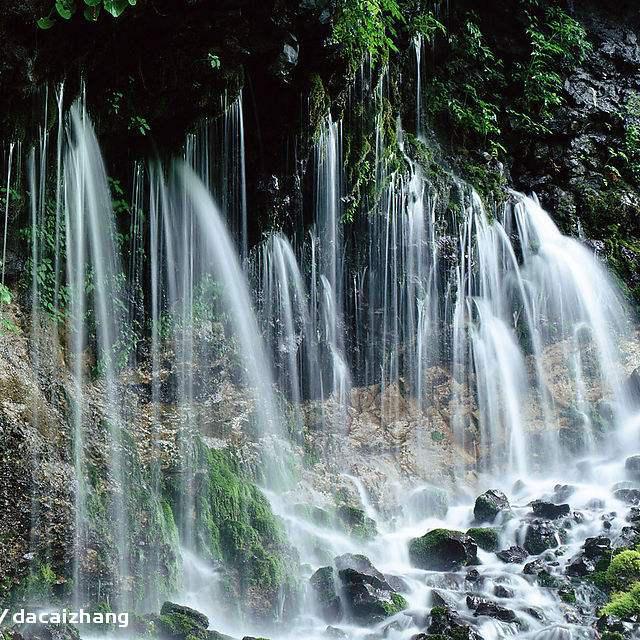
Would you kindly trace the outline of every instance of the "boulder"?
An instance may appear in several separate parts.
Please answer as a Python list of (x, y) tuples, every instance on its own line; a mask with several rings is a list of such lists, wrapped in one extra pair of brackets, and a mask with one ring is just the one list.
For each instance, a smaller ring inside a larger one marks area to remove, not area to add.
[(369, 540), (374, 538), (377, 534), (377, 529), (375, 521), (368, 517), (363, 510), (357, 507), (345, 505), (341, 505), (336, 510), (336, 514), (344, 526), (348, 533), (363, 540)]
[(461, 532), (443, 529), (435, 529), (421, 537), (411, 540), (409, 547), (409, 554), (412, 564), (417, 567), (428, 570), (445, 571), (458, 571), (461, 567), (477, 563), (477, 544), (471, 537)]
[(375, 577), (382, 582), (385, 583), (388, 588), (390, 588), (384, 575), (379, 571), (378, 571), (367, 557), (361, 554), (352, 554), (348, 553), (335, 557), (334, 562), (335, 568), (339, 571), (346, 569), (352, 569), (363, 574)]
[(162, 638), (173, 640), (186, 640), (186, 638), (204, 638), (209, 625), (209, 620), (205, 615), (189, 607), (166, 601), (162, 606), (158, 623), (158, 635)]
[(343, 614), (343, 609), (341, 601), (337, 591), (333, 567), (321, 567), (311, 577), (309, 581), (312, 589), (315, 595), (315, 601), (318, 614), (328, 623), (341, 621)]
[(508, 588), (503, 585), (496, 585), (494, 588), (494, 596), (501, 598), (507, 598), (509, 599), (514, 597), (514, 591)]
[(559, 546), (558, 534), (555, 528), (550, 522), (542, 520), (536, 520), (529, 524), (526, 531), (525, 538), (523, 546), (530, 554), (537, 555), (549, 549), (554, 548)]
[(473, 538), (479, 548), (485, 551), (492, 552), (496, 552), (499, 548), (499, 536), (498, 531), (494, 528), (487, 528), (475, 527), (467, 530), (467, 535)]
[(505, 550), (500, 551), (496, 554), (499, 559), (506, 563), (517, 564), (524, 562), (529, 555), (526, 549), (522, 547), (514, 545)]
[(427, 630), (426, 638), (436, 637), (448, 640), (483, 640), (482, 636), (473, 630), (469, 625), (465, 624), (457, 612), (446, 607), (434, 607), (431, 612), (431, 622)]
[(517, 617), (514, 611), (501, 606), (493, 602), (487, 601), (481, 601), (475, 609), (474, 616), (486, 616), (508, 623), (512, 623), (517, 622)]
[(354, 622), (365, 625), (375, 625), (407, 608), (407, 602), (402, 596), (394, 591), (384, 582), (375, 577), (360, 573), (352, 569), (343, 569), (338, 572), (344, 598), (346, 602), (345, 610), (348, 611)]
[(563, 517), (568, 516), (570, 512), (570, 506), (567, 504), (556, 504), (540, 500), (536, 500), (531, 503), (531, 505), (534, 515), (539, 518), (550, 520), (554, 520)]
[(547, 566), (545, 562), (539, 558), (535, 560), (526, 564), (523, 569), (523, 573), (526, 575), (534, 575), (536, 576), (542, 572), (547, 570)]
[(510, 506), (507, 498), (504, 493), (493, 489), (487, 491), (479, 496), (476, 500), (474, 507), (474, 516), (477, 522), (493, 522), (499, 513), (511, 510)]

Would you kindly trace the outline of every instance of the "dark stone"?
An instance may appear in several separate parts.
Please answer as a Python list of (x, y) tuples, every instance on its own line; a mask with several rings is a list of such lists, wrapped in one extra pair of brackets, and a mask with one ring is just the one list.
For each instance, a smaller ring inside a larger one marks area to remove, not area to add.
[(468, 582), (474, 583), (481, 579), (480, 572), (476, 569), (472, 569), (467, 572), (465, 576), (465, 580), (470, 581)]
[(163, 603), (161, 610), (161, 617), (171, 617), (178, 616), (183, 620), (187, 620), (195, 626), (206, 630), (209, 625), (208, 617), (200, 612), (189, 607), (167, 601)]
[(428, 570), (445, 571), (455, 571), (466, 565), (477, 563), (477, 545), (471, 537), (461, 532), (442, 529), (435, 529), (421, 537), (411, 540), (409, 547), (409, 553), (412, 564), (417, 567)]
[(385, 574), (384, 578), (388, 585), (395, 591), (401, 593), (410, 593), (411, 589), (407, 582), (403, 578), (399, 576), (389, 574)]
[(640, 507), (631, 507), (627, 516), (626, 520), (632, 523), (639, 524), (640, 524)]
[(340, 571), (344, 569), (353, 569), (359, 573), (375, 577), (382, 582), (389, 588), (391, 588), (388, 584), (384, 575), (376, 569), (369, 559), (365, 556), (360, 554), (352, 554), (348, 553), (334, 558), (334, 564), (336, 569)]
[(432, 589), (431, 594), (431, 602), (432, 606), (441, 607), (446, 607), (453, 610), (457, 605), (457, 600), (451, 595), (447, 591), (438, 589)]
[(480, 603), (475, 610), (475, 616), (486, 616), (494, 618), (507, 623), (512, 623), (517, 621), (517, 617), (514, 611), (501, 606), (492, 602), (485, 601)]
[(540, 518), (550, 520), (554, 520), (569, 515), (570, 511), (570, 506), (567, 504), (554, 504), (550, 502), (545, 502), (541, 500), (536, 500), (531, 503), (531, 505), (534, 515)]
[(508, 548), (510, 549), (502, 550), (496, 554), (499, 559), (506, 563), (518, 564), (524, 562), (529, 555), (529, 554), (525, 548), (518, 546), (512, 546)]
[(476, 500), (474, 507), (474, 516), (477, 522), (493, 522), (499, 513), (510, 510), (510, 506), (507, 498), (504, 493), (493, 489), (487, 491), (479, 496)]
[(523, 573), (527, 575), (534, 575), (536, 576), (543, 571), (547, 571), (547, 566), (545, 562), (539, 558), (535, 560), (526, 564), (523, 569)]
[(499, 548), (499, 535), (497, 529), (488, 527), (474, 527), (467, 530), (467, 535), (471, 536), (476, 543), (478, 547), (485, 551), (492, 552), (496, 552)]
[(633, 526), (624, 526), (621, 530), (619, 535), (613, 540), (612, 547), (616, 549), (636, 547), (640, 542), (640, 530)]
[(496, 585), (494, 588), (494, 596), (501, 598), (514, 598), (514, 591), (502, 585)]
[(524, 548), (530, 553), (534, 555), (540, 554), (547, 550), (558, 546), (558, 535), (556, 530), (551, 523), (544, 521), (533, 521), (528, 527), (525, 535)]
[(545, 620), (544, 614), (539, 609), (532, 607), (528, 607), (524, 609), (525, 613), (526, 613), (535, 619), (542, 622)]
[(366, 625), (373, 625), (378, 623), (406, 608), (407, 604), (404, 598), (389, 588), (387, 584), (375, 577), (360, 573), (352, 569), (342, 569), (338, 573), (342, 587), (342, 594), (346, 601), (345, 611), (349, 612), (354, 621)]
[(428, 635), (425, 637), (437, 636), (445, 639), (476, 640), (483, 640), (481, 636), (468, 625), (464, 623), (457, 612), (445, 607), (437, 607), (431, 610), (431, 622), (427, 630)]
[(318, 613), (326, 622), (337, 622), (341, 620), (343, 615), (343, 607), (337, 591), (333, 567), (322, 567), (315, 572), (311, 577), (309, 581), (312, 588), (315, 594), (316, 605)]

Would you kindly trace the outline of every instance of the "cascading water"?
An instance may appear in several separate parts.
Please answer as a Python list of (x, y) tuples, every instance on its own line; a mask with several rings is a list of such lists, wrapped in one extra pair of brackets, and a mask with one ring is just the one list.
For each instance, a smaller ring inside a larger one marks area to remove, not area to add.
[[(325, 119), (314, 150), (314, 222), (308, 235), (294, 241), (275, 231), (250, 253), (248, 241), (242, 102), (228, 107), (222, 121), (187, 139), (183, 161), (167, 172), (159, 165), (135, 168), (126, 279), (106, 172), (89, 118), (80, 104), (71, 108), (67, 128), (58, 131), (55, 221), (54, 313), (62, 295), (68, 298), (67, 355), (73, 391), (70, 403), (74, 470), (76, 475), (74, 589), (78, 605), (89, 598), (83, 570), (88, 534), (91, 457), (85, 437), (91, 396), (100, 395), (110, 494), (108, 532), (118, 552), (109, 578), (119, 584), (120, 609), (133, 605), (126, 586), (132, 570), (128, 506), (137, 488), (126, 476), (125, 444), (132, 436), (123, 411), (124, 375), (117, 356), (149, 376), (150, 501), (159, 503), (166, 443), (175, 438), (178, 469), (173, 480), (182, 571), (177, 598), (215, 614), (222, 598), (216, 565), (204, 557), (196, 519), (202, 475), (191, 433), (241, 444), (247, 431), (256, 456), (250, 462), (275, 512), (281, 516), (308, 575), (333, 563), (340, 572), (356, 560), (343, 554), (367, 554), (378, 589), (402, 593), (408, 607), (371, 623), (357, 617), (352, 603), (330, 621), (349, 637), (362, 638), (375, 631), (392, 640), (425, 631), (431, 606), (444, 603), (454, 608), (486, 638), (589, 638), (585, 625), (568, 618), (562, 597), (522, 577), (522, 566), (539, 555), (557, 577), (573, 560), (585, 538), (599, 534), (604, 520), (614, 545), (624, 537), (623, 496), (610, 490), (625, 474), (615, 458), (638, 448), (634, 401), (622, 382), (630, 372), (620, 345), (631, 337), (630, 315), (599, 261), (579, 240), (563, 236), (536, 200), (513, 192), (507, 205), (489, 214), (477, 194), (452, 177), (446, 190), (431, 183), (406, 150), (399, 122), (396, 135), (407, 166), (404, 174), (388, 165), (389, 133), (378, 123), (375, 145), (375, 204), (354, 222), (344, 221), (342, 123)], [(528, 559), (506, 564), (491, 551), (480, 550), (477, 576), (458, 566), (447, 572), (417, 567), (408, 550), (412, 540), (435, 528), (466, 530), (475, 523), (469, 494), (495, 485), (509, 493), (512, 519), (501, 521), (496, 549), (528, 545)], [(555, 530), (548, 548), (538, 553), (527, 538), (539, 525), (531, 515), (531, 500), (565, 501), (555, 481), (571, 482), (572, 526)], [(45, 168), (31, 158), (33, 304), (42, 305), (38, 268), (45, 253), (35, 231), (44, 217)], [(312, 590), (308, 588), (300, 615), (272, 637), (324, 637), (326, 625)], [(214, 425), (211, 416), (226, 388), (240, 387), (249, 408), (247, 424)], [(446, 439), (458, 481), (451, 493), (427, 484), (434, 446)], [(138, 361), (121, 341), (145, 326), (150, 349)], [(235, 380), (217, 369), (222, 344), (233, 343)], [(368, 441), (357, 433), (366, 412), (389, 441)], [(310, 451), (321, 460), (303, 462), (310, 421), (323, 446)], [(149, 584), (160, 567), (158, 548), (143, 556)], [(598, 608), (597, 596), (586, 589), (572, 595), (584, 610)], [(139, 608), (155, 607), (163, 594), (151, 585)], [(499, 602), (498, 617), (481, 613), (476, 598)], [(378, 467), (373, 483), (366, 475), (366, 456)], [(383, 104), (383, 77), (374, 90), (373, 102)], [(360, 511), (345, 503), (343, 494), (360, 503)], [(383, 501), (391, 496), (397, 509), (392, 514)], [(223, 131), (220, 156), (212, 147)], [(44, 133), (40, 157), (45, 157), (48, 139)], [(97, 357), (91, 376), (87, 354)], [(337, 598), (348, 603), (344, 585)]]

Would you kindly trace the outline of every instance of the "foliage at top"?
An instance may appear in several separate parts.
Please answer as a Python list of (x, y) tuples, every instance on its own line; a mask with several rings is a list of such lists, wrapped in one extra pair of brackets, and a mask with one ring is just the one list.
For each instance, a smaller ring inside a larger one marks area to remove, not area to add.
[(65, 20), (70, 20), (76, 12), (81, 10), (86, 20), (93, 22), (97, 21), (102, 11), (103, 10), (115, 18), (118, 18), (125, 10), (129, 6), (135, 6), (138, 0), (56, 0), (54, 5), (51, 10), (50, 14), (37, 20), (38, 27), (42, 29), (48, 29), (55, 25), (57, 15)]
[(398, 51), (395, 40), (398, 34), (398, 28), (405, 22), (398, 0), (341, 0), (333, 30), (333, 41), (342, 47), (345, 55), (350, 62), (357, 63), (368, 53), (374, 60), (386, 61), (390, 51)]

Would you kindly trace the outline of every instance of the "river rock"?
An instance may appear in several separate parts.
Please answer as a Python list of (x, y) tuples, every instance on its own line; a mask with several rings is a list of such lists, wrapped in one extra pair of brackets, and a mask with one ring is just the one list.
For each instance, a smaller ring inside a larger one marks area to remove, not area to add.
[(572, 577), (583, 577), (592, 574), (598, 569), (598, 565), (601, 560), (611, 555), (611, 540), (605, 536), (596, 536), (598, 537), (587, 538), (580, 552), (570, 560), (565, 570), (566, 574)]
[(337, 570), (340, 571), (344, 569), (352, 569), (363, 574), (375, 577), (386, 585), (387, 588), (391, 588), (387, 582), (385, 577), (381, 572), (377, 570), (371, 562), (366, 556), (359, 554), (352, 554), (348, 553), (336, 557), (334, 560), (334, 564)]
[(367, 516), (363, 510), (357, 507), (346, 505), (341, 505), (336, 510), (336, 514), (345, 527), (348, 533), (363, 540), (369, 540), (373, 538), (377, 535), (377, 527), (375, 521)]
[(524, 547), (529, 553), (535, 555), (539, 554), (549, 549), (557, 547), (559, 544), (557, 531), (552, 524), (543, 520), (541, 521), (534, 521), (528, 525), (525, 536)]
[(526, 575), (534, 575), (536, 576), (543, 571), (547, 571), (547, 564), (541, 559), (539, 558), (535, 560), (526, 564), (523, 569), (523, 573)]
[(377, 624), (406, 608), (407, 602), (402, 596), (394, 591), (384, 582), (375, 577), (360, 573), (352, 569), (342, 569), (338, 573), (342, 589), (342, 593), (346, 603), (345, 609), (356, 623), (368, 625)]
[(343, 611), (342, 603), (337, 592), (334, 571), (333, 567), (322, 567), (315, 572), (311, 577), (309, 581), (315, 596), (316, 607), (319, 615), (327, 622), (338, 622), (342, 619)]
[(567, 504), (556, 504), (540, 500), (536, 500), (531, 503), (531, 505), (534, 515), (539, 518), (550, 520), (554, 520), (569, 515), (570, 511), (570, 506)]
[(493, 522), (499, 513), (510, 510), (510, 506), (506, 495), (498, 490), (491, 489), (480, 495), (476, 500), (474, 507), (474, 516), (477, 522)]
[(412, 564), (417, 567), (428, 570), (445, 571), (455, 571), (466, 565), (477, 563), (477, 544), (471, 537), (461, 532), (443, 529), (435, 529), (421, 537), (411, 540), (409, 547), (409, 554)]
[(500, 551), (496, 554), (499, 559), (506, 563), (518, 564), (524, 562), (529, 555), (526, 549), (522, 547), (514, 545), (505, 550)]
[(475, 609), (474, 616), (485, 616), (494, 618), (507, 623), (512, 623), (517, 621), (517, 617), (514, 611), (501, 606), (493, 602), (487, 601), (481, 601)]
[(509, 598), (509, 599), (514, 597), (514, 591), (508, 588), (503, 585), (496, 585), (494, 588), (494, 596), (501, 598)]
[(499, 536), (498, 532), (495, 528), (481, 527), (476, 527), (468, 530), (467, 533), (476, 543), (478, 547), (485, 551), (494, 552), (499, 549)]
[(434, 636), (445, 639), (483, 640), (483, 638), (468, 625), (464, 623), (458, 613), (446, 607), (434, 607), (431, 612), (431, 622), (424, 637), (427, 638)]

